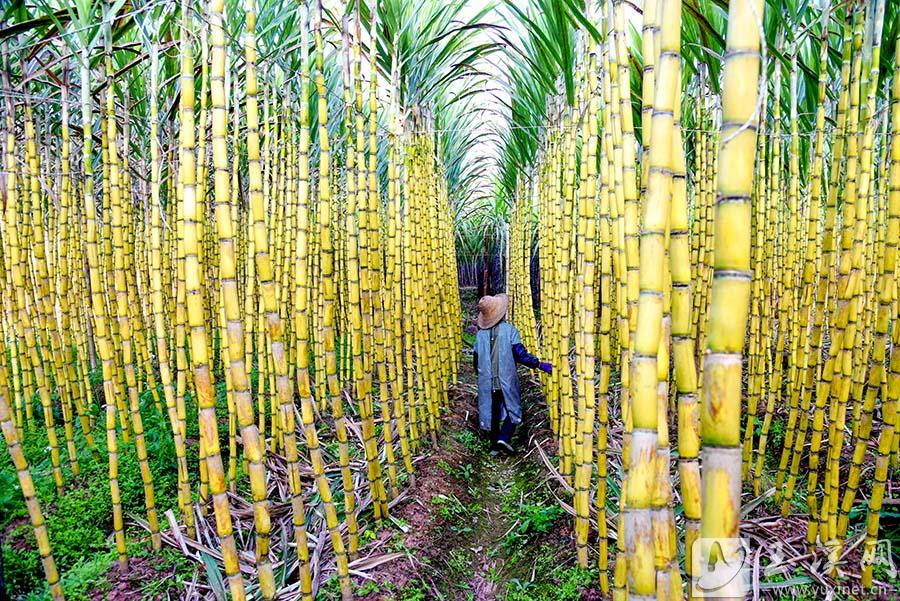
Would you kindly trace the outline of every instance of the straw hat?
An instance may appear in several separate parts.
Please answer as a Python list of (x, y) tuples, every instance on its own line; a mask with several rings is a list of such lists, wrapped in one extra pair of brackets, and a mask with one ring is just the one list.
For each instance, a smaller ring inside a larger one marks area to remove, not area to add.
[(479, 313), (477, 320), (478, 327), (482, 329), (489, 329), (493, 327), (503, 319), (507, 313), (509, 302), (508, 294), (502, 293), (494, 296), (485, 296), (480, 299), (477, 306)]

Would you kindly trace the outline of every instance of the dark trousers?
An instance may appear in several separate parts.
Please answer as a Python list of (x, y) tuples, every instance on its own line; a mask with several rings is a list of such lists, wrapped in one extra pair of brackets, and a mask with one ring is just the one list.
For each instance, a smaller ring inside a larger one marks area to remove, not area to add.
[(499, 439), (509, 444), (515, 431), (515, 424), (513, 424), (508, 414), (508, 412), (501, 425), (500, 419), (501, 409), (505, 407), (505, 401), (502, 391), (493, 391), (492, 396), (491, 431), (491, 442), (496, 443)]

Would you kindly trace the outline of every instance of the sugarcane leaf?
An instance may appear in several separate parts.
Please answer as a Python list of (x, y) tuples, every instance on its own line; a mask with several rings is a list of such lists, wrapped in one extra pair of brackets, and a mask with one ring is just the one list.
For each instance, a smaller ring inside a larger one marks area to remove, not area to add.
[(213, 557), (207, 553), (201, 550), (199, 553), (204, 564), (208, 581), (210, 588), (218, 601), (226, 601), (227, 597), (226, 587), (217, 563)]

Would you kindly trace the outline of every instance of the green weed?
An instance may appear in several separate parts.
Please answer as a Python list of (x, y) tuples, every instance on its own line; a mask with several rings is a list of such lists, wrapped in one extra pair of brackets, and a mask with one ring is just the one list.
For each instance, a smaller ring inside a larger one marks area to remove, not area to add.
[(454, 434), (454, 439), (465, 447), (469, 451), (474, 453), (482, 451), (485, 447), (485, 443), (474, 431), (467, 429), (462, 429)]
[(355, 591), (356, 595), (363, 596), (377, 593), (381, 591), (381, 587), (377, 581), (373, 579), (374, 580), (368, 580), (360, 586)]
[(549, 575), (546, 581), (540, 583), (523, 581), (516, 579), (508, 580), (508, 588), (505, 601), (573, 601), (581, 598), (581, 592), (583, 588), (595, 582), (598, 576), (595, 569), (586, 570), (577, 566), (565, 568), (556, 567)]
[(466, 515), (467, 511), (465, 507), (462, 503), (452, 492), (450, 495), (439, 494), (432, 497), (432, 503), (438, 510), (440, 517), (446, 520), (452, 520), (460, 518)]

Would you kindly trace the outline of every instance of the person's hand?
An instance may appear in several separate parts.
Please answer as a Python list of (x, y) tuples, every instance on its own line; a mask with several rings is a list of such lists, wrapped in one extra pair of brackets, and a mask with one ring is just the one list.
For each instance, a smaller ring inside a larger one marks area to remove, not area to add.
[(540, 362), (538, 368), (542, 371), (548, 374), (552, 374), (552, 365), (548, 362)]

